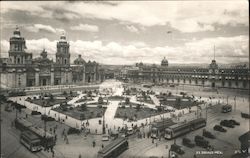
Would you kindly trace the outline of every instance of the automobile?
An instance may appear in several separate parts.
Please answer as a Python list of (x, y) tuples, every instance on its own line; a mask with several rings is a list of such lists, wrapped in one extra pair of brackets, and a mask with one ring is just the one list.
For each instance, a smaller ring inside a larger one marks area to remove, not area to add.
[(5, 106), (4, 110), (8, 112), (11, 112), (12, 111), (10, 107), (9, 106)]
[(242, 113), (241, 111), (241, 117), (244, 118), (248, 118), (249, 119), (250, 118), (250, 114), (246, 113)]
[(183, 138), (182, 140), (182, 144), (188, 147), (192, 148), (196, 145), (195, 144), (191, 142), (191, 140), (187, 138)]
[(220, 123), (221, 126), (229, 127), (230, 128), (234, 128), (234, 124), (231, 124), (233, 123), (227, 120), (222, 120)]
[(210, 132), (204, 129), (203, 132), (203, 136), (208, 138), (215, 139), (215, 136)]
[(227, 130), (221, 126), (219, 125), (215, 125), (213, 129), (217, 131), (224, 132), (228, 131)]
[(133, 128), (128, 128), (127, 133), (129, 135), (135, 134), (134, 133), (134, 132)]
[(172, 144), (171, 147), (171, 151), (177, 152), (176, 153), (181, 155), (185, 153), (182, 149), (181, 146), (180, 146), (176, 144)]
[(109, 141), (109, 135), (103, 135), (102, 137), (102, 141)]
[(197, 140), (204, 140), (204, 137), (197, 135), (196, 135), (194, 140), (196, 141)]
[(209, 141), (205, 140), (204, 137), (200, 136), (195, 136), (195, 143), (196, 145), (204, 148), (207, 148), (211, 145), (209, 145)]
[(232, 120), (228, 120), (231, 124), (238, 125), (240, 125), (240, 123), (235, 120), (231, 119)]
[(232, 106), (230, 105), (223, 105), (222, 107), (222, 111), (220, 112), (224, 113), (227, 113), (232, 111)]

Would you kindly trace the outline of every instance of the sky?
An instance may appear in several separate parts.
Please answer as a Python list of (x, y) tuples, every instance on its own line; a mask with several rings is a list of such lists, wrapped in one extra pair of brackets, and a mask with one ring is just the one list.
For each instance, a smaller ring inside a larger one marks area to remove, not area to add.
[(1, 41), (1, 57), (8, 57), (9, 43), (9, 38), (12, 36), (17, 24), (21, 32), (21, 34), (26, 40), (27, 52), (33, 53), (33, 57), (39, 57), (43, 49), (47, 49), (48, 57), (55, 61), (56, 43), (59, 39), (62, 33), (66, 34), (67, 39), (70, 44), (71, 63), (81, 54), (85, 61), (92, 60), (103, 64), (122, 65), (133, 64), (137, 62), (141, 62), (155, 64), (159, 64), (165, 56), (169, 63), (176, 63), (186, 64), (193, 63), (210, 63), (213, 58), (215, 49), (215, 56), (217, 63), (227, 64), (241, 62), (249, 62), (249, 9), (247, 0), (242, 0), (220, 1), (211, 0), (207, 1), (90, 1), (20, 1), (16, 2), (12, 1), (0, 1)]

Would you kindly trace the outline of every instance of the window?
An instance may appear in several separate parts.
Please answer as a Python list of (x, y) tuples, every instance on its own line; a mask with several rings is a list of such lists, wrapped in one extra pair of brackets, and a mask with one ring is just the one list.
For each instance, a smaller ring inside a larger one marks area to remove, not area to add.
[(20, 58), (17, 58), (17, 63), (20, 64)]
[(67, 59), (65, 59), (65, 64), (67, 64)]

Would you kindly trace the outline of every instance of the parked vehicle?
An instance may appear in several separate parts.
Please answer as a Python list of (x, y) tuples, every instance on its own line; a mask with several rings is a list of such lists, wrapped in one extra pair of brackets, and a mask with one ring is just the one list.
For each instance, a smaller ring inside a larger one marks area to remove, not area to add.
[(240, 123), (235, 120), (231, 119), (232, 120), (228, 120), (231, 124), (236, 125), (240, 125)]
[(212, 132), (206, 131), (204, 128), (203, 132), (203, 136), (208, 138), (215, 139), (215, 136), (212, 134), (210, 133)]
[(244, 118), (248, 118), (249, 119), (250, 118), (250, 114), (246, 113), (242, 113), (241, 111), (241, 117)]
[(213, 129), (217, 131), (224, 132), (228, 131), (227, 130), (221, 126), (219, 125), (215, 125)]
[(222, 120), (220, 123), (221, 126), (229, 127), (230, 128), (234, 128), (234, 124), (231, 124), (233, 123), (227, 120)]
[(232, 111), (232, 106), (230, 105), (223, 105), (222, 108), (222, 113), (227, 113)]
[(200, 136), (196, 135), (198, 136), (195, 136), (195, 141), (196, 145), (204, 148), (209, 148), (210, 146), (208, 141), (203, 138), (205, 137)]
[(109, 135), (103, 135), (102, 137), (102, 141), (109, 141)]
[(184, 145), (188, 147), (192, 148), (196, 145), (192, 142), (191, 141), (191, 140), (187, 138), (183, 138), (182, 143)]
[(176, 153), (181, 155), (185, 153), (182, 149), (181, 146), (180, 146), (176, 144), (172, 144), (171, 147), (171, 151), (177, 152)]
[(127, 133), (129, 135), (135, 134), (134, 133), (134, 132), (133, 128), (128, 128)]

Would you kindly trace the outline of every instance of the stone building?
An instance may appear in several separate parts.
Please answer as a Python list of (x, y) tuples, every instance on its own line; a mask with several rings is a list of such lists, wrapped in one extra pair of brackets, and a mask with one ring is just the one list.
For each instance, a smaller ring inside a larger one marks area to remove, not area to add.
[(180, 66), (169, 66), (167, 61), (165, 57), (160, 64), (162, 65), (155, 65), (157, 64), (150, 65), (146, 65), (142, 63), (136, 64), (135, 68), (131, 68), (126, 71), (126, 74), (122, 74), (122, 77), (128, 79), (133, 82), (137, 82), (143, 83), (141, 82), (163, 83), (183, 85), (191, 85), (207, 87), (220, 88), (230, 88), (249, 89), (250, 73), (249, 68), (245, 67), (241, 67), (221, 68), (217, 64), (215, 59), (205, 68), (200, 67)]
[(41, 52), (40, 57), (34, 58), (32, 57), (32, 53), (27, 53), (26, 43), (24, 37), (21, 36), (21, 33), (17, 26), (10, 40), (9, 58), (0, 58), (0, 79), (2, 88), (20, 88), (36, 86), (58, 85), (69, 84), (80, 84), (91, 83), (100, 81), (99, 71), (99, 67), (98, 63), (89, 61), (87, 63), (82, 59), (78, 59), (82, 57), (80, 57), (74, 61), (74, 64), (70, 64), (70, 45), (63, 33), (57, 43), (56, 48), (57, 48), (56, 55), (56, 61), (54, 62), (47, 57), (47, 52), (45, 49)]

